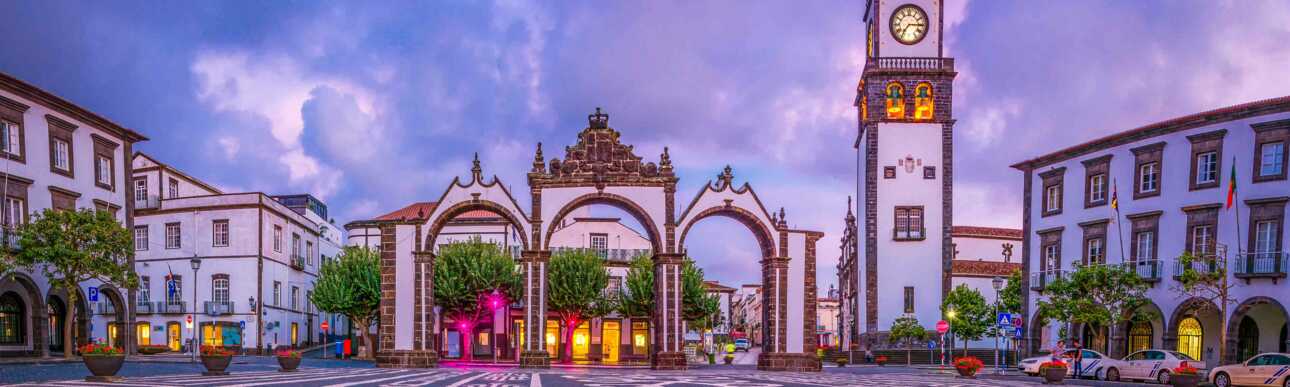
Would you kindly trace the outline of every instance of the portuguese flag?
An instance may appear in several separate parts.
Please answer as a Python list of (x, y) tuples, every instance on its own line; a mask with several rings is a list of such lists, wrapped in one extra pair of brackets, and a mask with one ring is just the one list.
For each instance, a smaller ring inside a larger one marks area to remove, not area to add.
[(1229, 180), (1229, 186), (1225, 208), (1230, 210), (1233, 205), (1236, 192), (1237, 188), (1237, 179), (1235, 163), (1235, 158), (1232, 164)]

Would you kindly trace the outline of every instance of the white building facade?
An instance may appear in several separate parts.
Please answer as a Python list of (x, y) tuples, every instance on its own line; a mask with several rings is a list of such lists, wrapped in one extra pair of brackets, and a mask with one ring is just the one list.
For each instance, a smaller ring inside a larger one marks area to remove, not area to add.
[[(131, 226), (128, 183), (131, 170), (128, 159), (134, 143), (146, 140), (142, 135), (46, 91), (0, 72), (0, 191), (3, 197), (3, 238), (0, 243), (19, 248), (12, 230), (46, 209), (72, 209), (89, 208), (111, 212), (126, 228)], [(93, 341), (100, 341), (133, 351), (133, 336), (128, 328), (134, 319), (134, 311), (129, 306), (134, 293), (96, 280), (83, 283), (71, 298), (66, 290), (53, 288), (38, 266), (0, 279), (0, 357), (58, 355), (68, 348), (63, 338), (64, 322), (70, 319), (74, 322), (71, 348)]]
[[(1144, 348), (1174, 349), (1212, 364), (1240, 362), (1259, 352), (1287, 351), (1286, 308), (1290, 300), (1290, 285), (1285, 281), (1287, 270), (1286, 202), (1290, 199), (1290, 184), (1287, 180), (1287, 149), (1290, 145), (1290, 97), (1281, 97), (1192, 114), (1107, 136), (1018, 163), (1014, 167), (1024, 173), (1024, 264), (1028, 271), (1026, 301), (1031, 327), (1027, 336), (1032, 350), (1051, 347), (1063, 322), (1046, 322), (1034, 315), (1045, 284), (1080, 264), (1127, 265), (1151, 285), (1148, 305), (1133, 313), (1143, 320), (1114, 327), (1073, 326), (1069, 336), (1116, 356)], [(1229, 281), (1235, 284), (1227, 308), (1202, 299), (1184, 297), (1178, 290), (1178, 276), (1182, 271), (1177, 258), (1187, 251), (1198, 257), (1196, 270), (1210, 270), (1214, 262), (1227, 261)], [(1219, 353), (1222, 321), (1227, 321), (1227, 354)], [(1230, 183), (1237, 187), (1230, 209), (1227, 201)], [(1109, 340), (1095, 341), (1100, 328)]]
[[(204, 345), (222, 346), (259, 354), (281, 346), (304, 347), (321, 341), (321, 322), (333, 316), (321, 316), (309, 299), (328, 243), (333, 258), (340, 242), (338, 231), (325, 232), (326, 206), (307, 194), (273, 197), (260, 193), (225, 193), (145, 154), (137, 154), (133, 161), (134, 180), (131, 189), (135, 210), (134, 240), (137, 271), (140, 277), (136, 330), (141, 345), (164, 345), (173, 351), (187, 351), (195, 337)], [(304, 199), (304, 203), (291, 203), (291, 199)], [(195, 272), (193, 261), (200, 262)]]

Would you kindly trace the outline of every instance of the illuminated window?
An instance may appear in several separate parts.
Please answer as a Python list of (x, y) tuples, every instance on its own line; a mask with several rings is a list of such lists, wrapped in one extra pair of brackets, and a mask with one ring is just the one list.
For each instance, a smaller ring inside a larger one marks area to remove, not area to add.
[(921, 83), (916, 87), (915, 94), (915, 119), (924, 120), (932, 119), (934, 111), (931, 85), (927, 83)]
[(1200, 359), (1202, 355), (1203, 339), (1203, 330), (1198, 320), (1192, 317), (1188, 317), (1179, 322), (1178, 333), (1178, 351), (1196, 359)]
[(901, 84), (893, 82), (887, 86), (886, 103), (887, 119), (901, 119), (905, 118), (904, 99), (904, 92), (903, 87)]
[(151, 325), (146, 322), (141, 322), (136, 324), (136, 336), (138, 343), (138, 345), (143, 346), (150, 345), (150, 341)]
[(1130, 329), (1128, 340), (1128, 351), (1142, 351), (1151, 347), (1151, 342), (1153, 334), (1153, 330), (1151, 325), (1149, 322), (1142, 321), (1138, 322), (1135, 322)]

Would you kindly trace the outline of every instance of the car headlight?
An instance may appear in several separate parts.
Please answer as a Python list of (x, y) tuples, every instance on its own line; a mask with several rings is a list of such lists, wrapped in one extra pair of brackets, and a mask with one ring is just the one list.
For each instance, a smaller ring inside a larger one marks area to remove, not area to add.
[(1033, 359), (1029, 359), (1021, 361), (1021, 364), (1033, 364), (1037, 362), (1037, 360)]

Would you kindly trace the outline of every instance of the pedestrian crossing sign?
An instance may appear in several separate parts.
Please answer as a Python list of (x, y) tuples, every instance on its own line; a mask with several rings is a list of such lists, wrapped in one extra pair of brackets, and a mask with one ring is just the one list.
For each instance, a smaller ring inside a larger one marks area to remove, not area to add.
[(1011, 314), (1007, 313), (999, 313), (997, 320), (998, 325), (1002, 327), (1011, 326), (1013, 325), (1012, 318)]

